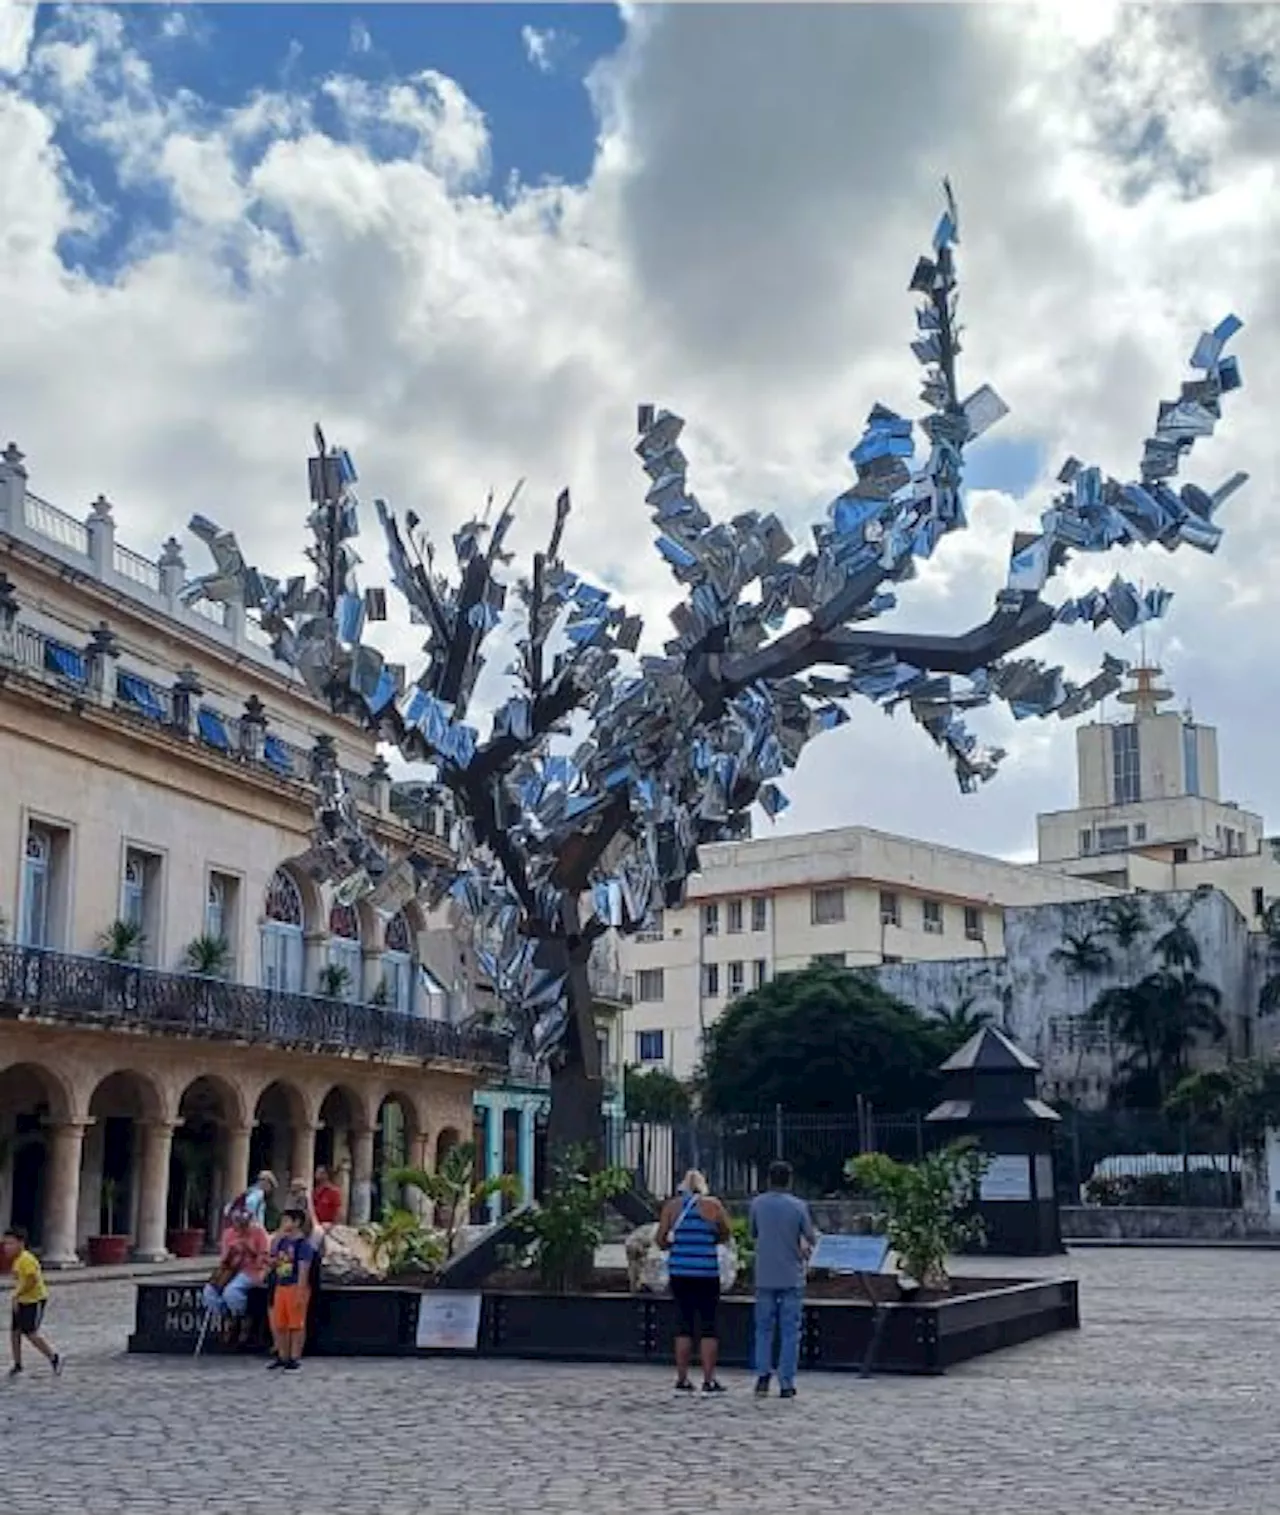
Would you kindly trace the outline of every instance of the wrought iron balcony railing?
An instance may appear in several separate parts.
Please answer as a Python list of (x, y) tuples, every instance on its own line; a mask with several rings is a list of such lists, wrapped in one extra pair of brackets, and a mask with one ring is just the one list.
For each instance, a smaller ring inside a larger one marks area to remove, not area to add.
[(323, 1053), (375, 1055), (462, 1062), (493, 1072), (507, 1069), (510, 1038), (491, 1030), (470, 1029), (378, 1007), (307, 995), (286, 993), (190, 974), (163, 971), (125, 963), (0, 943), (0, 1014), (10, 1017), (37, 1016), (73, 1023), (198, 1038), (236, 1041)]

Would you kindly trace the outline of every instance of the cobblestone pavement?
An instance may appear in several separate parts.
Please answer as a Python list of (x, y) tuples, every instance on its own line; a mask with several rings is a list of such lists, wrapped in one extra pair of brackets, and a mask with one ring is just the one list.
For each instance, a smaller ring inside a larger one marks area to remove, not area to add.
[(725, 1375), (732, 1391), (722, 1402), (677, 1402), (667, 1374), (651, 1369), (439, 1361), (313, 1361), (299, 1375), (267, 1375), (257, 1362), (126, 1357), (121, 1349), (132, 1320), (133, 1285), (117, 1282), (55, 1291), (48, 1327), (69, 1358), (60, 1381), (34, 1361), (18, 1383), (0, 1386), (0, 1465), (5, 1507), (29, 1515), (273, 1512), (292, 1509), (360, 1515), (432, 1515), (436, 1512), (557, 1515), (596, 1511), (901, 1512), (905, 1515), (1094, 1515), (1108, 1511), (1249, 1515), (1280, 1511), (1276, 1484), (1280, 1318), (1275, 1295), (1280, 1259), (1270, 1252), (1119, 1250), (1079, 1253), (1062, 1263), (980, 1264), (982, 1272), (1074, 1272), (1081, 1278), (1084, 1328), (1008, 1351), (929, 1380), (808, 1375), (795, 1402), (753, 1403), (745, 1374)]

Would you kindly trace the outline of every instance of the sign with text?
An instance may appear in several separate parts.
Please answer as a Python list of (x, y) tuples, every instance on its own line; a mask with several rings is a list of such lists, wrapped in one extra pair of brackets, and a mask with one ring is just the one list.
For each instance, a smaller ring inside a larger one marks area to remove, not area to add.
[(875, 1234), (852, 1235), (840, 1234), (822, 1234), (810, 1260), (810, 1269), (842, 1274), (879, 1273), (883, 1269), (889, 1250), (889, 1244), (886, 1236)]
[(416, 1346), (420, 1349), (455, 1351), (475, 1351), (478, 1345), (482, 1298), (480, 1293), (460, 1293), (441, 1290), (421, 1293), (416, 1334)]
[(1029, 1201), (1032, 1197), (1031, 1184), (1031, 1157), (1024, 1155), (995, 1155), (981, 1181), (980, 1197), (983, 1202)]

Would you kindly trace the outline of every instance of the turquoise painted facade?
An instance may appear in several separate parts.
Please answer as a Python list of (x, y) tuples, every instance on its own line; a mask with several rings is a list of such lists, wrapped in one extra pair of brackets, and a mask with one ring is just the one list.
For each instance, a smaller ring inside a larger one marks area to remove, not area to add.
[[(482, 1146), (485, 1154), (484, 1172), (489, 1176), (513, 1170), (521, 1178), (521, 1203), (534, 1196), (536, 1128), (540, 1117), (544, 1118), (549, 1104), (549, 1093), (546, 1083), (512, 1077), (500, 1085), (478, 1090), (474, 1100), (477, 1150)], [(606, 1085), (605, 1110), (606, 1123), (620, 1129), (625, 1115), (621, 1090), (610, 1083)], [(490, 1217), (497, 1220), (501, 1210), (501, 1199), (496, 1196), (490, 1200)], [(511, 1153), (508, 1135), (508, 1115), (515, 1137), (515, 1153)]]

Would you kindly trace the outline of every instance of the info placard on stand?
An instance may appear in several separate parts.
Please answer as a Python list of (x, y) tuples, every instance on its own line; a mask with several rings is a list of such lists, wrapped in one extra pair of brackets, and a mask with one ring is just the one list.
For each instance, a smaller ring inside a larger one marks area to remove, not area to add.
[(842, 1274), (879, 1273), (883, 1270), (889, 1250), (889, 1242), (885, 1236), (877, 1234), (850, 1235), (844, 1234), (822, 1234), (808, 1264), (811, 1270)]
[(450, 1351), (476, 1351), (478, 1344), (482, 1298), (481, 1293), (465, 1293), (441, 1290), (422, 1293), (420, 1297), (416, 1334), (416, 1346), (423, 1350)]

